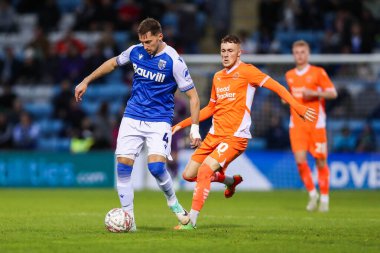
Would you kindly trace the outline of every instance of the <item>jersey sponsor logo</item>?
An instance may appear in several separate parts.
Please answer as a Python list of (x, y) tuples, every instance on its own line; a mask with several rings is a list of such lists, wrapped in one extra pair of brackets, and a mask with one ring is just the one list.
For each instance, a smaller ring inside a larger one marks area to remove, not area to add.
[(228, 87), (220, 87), (222, 88), (217, 87), (216, 90), (217, 99), (224, 99), (226, 98), (230, 100), (235, 100), (236, 98), (236, 93), (229, 92), (230, 90), (230, 85), (226, 86)]
[(138, 75), (142, 76), (150, 80), (158, 82), (164, 82), (165, 76), (164, 74), (157, 72), (159, 73), (154, 73), (145, 69), (136, 66), (138, 65), (134, 63), (133, 66), (134, 72)]
[(160, 59), (158, 63), (158, 67), (161, 71), (162, 70), (165, 68), (167, 62), (161, 59)]

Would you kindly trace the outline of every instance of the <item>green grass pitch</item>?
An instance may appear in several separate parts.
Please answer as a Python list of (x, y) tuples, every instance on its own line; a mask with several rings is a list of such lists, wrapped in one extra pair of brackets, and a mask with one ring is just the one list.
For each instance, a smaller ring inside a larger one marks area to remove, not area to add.
[[(211, 192), (198, 221), (198, 229), (194, 231), (173, 231), (172, 227), (176, 224), (176, 218), (168, 209), (162, 192), (135, 192), (135, 210), (138, 232), (132, 233), (114, 234), (105, 230), (103, 221), (107, 211), (120, 205), (116, 192), (110, 189), (0, 189), (0, 253), (35, 252), (94, 252), (196, 252), (309, 252), (380, 252), (380, 191), (332, 191), (330, 213), (309, 213), (305, 211), (307, 194), (303, 191), (243, 192), (239, 192), (231, 199), (224, 199), (222, 192)], [(179, 192), (177, 195), (186, 208), (190, 208), (192, 192)]]

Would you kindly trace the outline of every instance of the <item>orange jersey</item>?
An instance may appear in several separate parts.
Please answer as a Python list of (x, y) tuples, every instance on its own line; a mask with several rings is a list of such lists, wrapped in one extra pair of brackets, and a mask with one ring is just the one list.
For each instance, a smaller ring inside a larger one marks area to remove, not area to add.
[(270, 77), (252, 65), (241, 62), (237, 65), (228, 70), (224, 69), (215, 74), (213, 80), (210, 102), (215, 103), (215, 110), (213, 116), (213, 124), (209, 133), (220, 136), (234, 136), (244, 138), (251, 138), (250, 130), (251, 122), (250, 110), (253, 100), (256, 87), (261, 87)]
[(325, 103), (324, 99), (320, 98), (316, 98), (311, 100), (307, 100), (303, 98), (303, 92), (305, 88), (317, 91), (335, 90), (334, 86), (326, 72), (323, 68), (311, 65), (307, 65), (304, 69), (300, 71), (295, 68), (287, 72), (285, 77), (291, 93), (296, 100), (305, 106), (312, 108), (316, 111), (317, 115), (317, 119), (315, 122), (311, 122), (305, 121), (298, 116), (293, 110), (291, 110), (290, 127), (306, 127), (325, 128), (326, 124)]

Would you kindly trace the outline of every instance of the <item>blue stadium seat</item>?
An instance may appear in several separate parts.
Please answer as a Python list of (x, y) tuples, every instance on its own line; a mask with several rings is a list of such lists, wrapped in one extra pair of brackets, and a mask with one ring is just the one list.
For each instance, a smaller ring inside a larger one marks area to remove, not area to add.
[(26, 103), (24, 106), (25, 110), (29, 113), (31, 114), (34, 119), (38, 119), (47, 118), (51, 116), (53, 111), (53, 108), (51, 104), (47, 103)]
[(58, 136), (58, 135), (62, 129), (63, 129), (64, 125), (62, 121), (57, 119), (45, 119), (38, 121), (38, 123), (40, 127), (40, 132), (43, 136), (47, 137)]
[(37, 146), (39, 150), (46, 151), (69, 151), (70, 149), (70, 139), (68, 138), (41, 138), (38, 140), (38, 144)]

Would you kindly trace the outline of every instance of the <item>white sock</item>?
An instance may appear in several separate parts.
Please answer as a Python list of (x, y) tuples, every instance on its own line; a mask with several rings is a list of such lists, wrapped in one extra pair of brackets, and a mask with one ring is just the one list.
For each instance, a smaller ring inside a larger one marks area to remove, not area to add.
[(196, 222), (199, 214), (199, 211), (198, 211), (191, 209), (189, 213), (190, 217), (190, 220), (193, 226), (196, 226)]
[(173, 182), (167, 170), (164, 170), (166, 171), (162, 174), (156, 177), (155, 176), (158, 185), (159, 187), (163, 192), (167, 200), (168, 206), (173, 206), (177, 201), (177, 197), (176, 197), (173, 185)]
[(326, 203), (330, 202), (329, 201), (329, 195), (322, 194), (320, 198), (320, 201)]
[(314, 197), (318, 195), (318, 193), (316, 189), (311, 190), (313, 191), (309, 191), (309, 197)]

